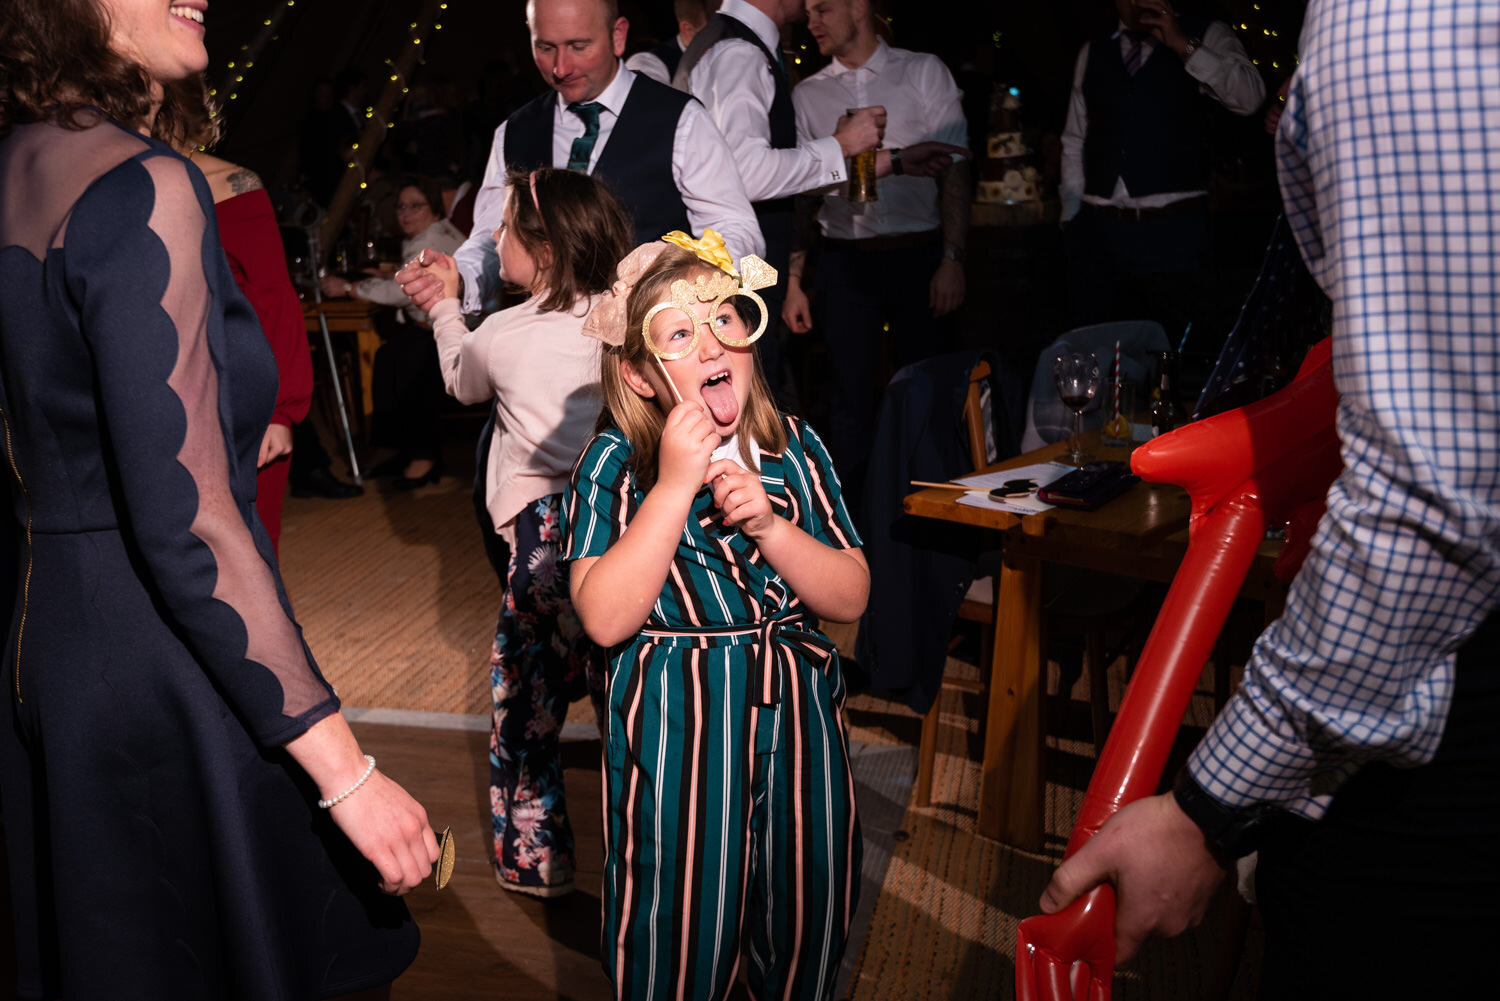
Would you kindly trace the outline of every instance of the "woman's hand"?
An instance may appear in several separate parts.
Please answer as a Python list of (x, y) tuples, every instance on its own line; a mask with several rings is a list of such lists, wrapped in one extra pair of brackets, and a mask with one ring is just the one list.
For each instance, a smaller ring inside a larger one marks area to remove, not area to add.
[(668, 413), (660, 442), (658, 458), (658, 485), (695, 494), (705, 481), (705, 476), (713, 450), (721, 445), (721, 439), (703, 404), (696, 402), (684, 402), (677, 405)]
[(750, 538), (759, 541), (775, 527), (776, 518), (759, 475), (745, 470), (730, 458), (713, 461), (706, 471), (705, 480), (711, 487), (715, 503), (723, 513), (723, 521), (726, 526), (737, 528)]
[(288, 752), (314, 782), (323, 800), (348, 795), (330, 809), (331, 817), (359, 852), (379, 871), (382, 891), (402, 895), (426, 878), (438, 856), (438, 846), (424, 810), (402, 787), (375, 769), (359, 788), (351, 790), (369, 766), (343, 714), (335, 713), (318, 721), (284, 746)]
[(381, 890), (389, 894), (404, 895), (428, 877), (439, 855), (438, 844), (424, 808), (399, 785), (376, 769), (359, 789), (330, 809), (330, 815), (358, 851), (375, 866), (381, 877)]
[(292, 431), (288, 426), (273, 422), (268, 427), (261, 444), (256, 468), (263, 468), (272, 462), (290, 454), (292, 450)]
[(349, 296), (352, 286), (350, 282), (338, 275), (327, 275), (319, 279), (323, 295), (327, 298), (343, 298)]

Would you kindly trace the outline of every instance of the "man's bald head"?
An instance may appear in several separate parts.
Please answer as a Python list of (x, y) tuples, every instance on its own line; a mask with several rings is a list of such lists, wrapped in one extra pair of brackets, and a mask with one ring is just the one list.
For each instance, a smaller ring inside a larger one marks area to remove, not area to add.
[(614, 77), (625, 48), (629, 22), (619, 16), (617, 0), (528, 0), (527, 11), (533, 58), (545, 82), (569, 102), (586, 102), (597, 98)]

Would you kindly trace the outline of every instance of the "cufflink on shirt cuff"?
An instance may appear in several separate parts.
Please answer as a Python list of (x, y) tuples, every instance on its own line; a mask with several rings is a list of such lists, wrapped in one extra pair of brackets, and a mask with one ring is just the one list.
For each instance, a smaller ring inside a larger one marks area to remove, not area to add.
[(1203, 789), (1185, 766), (1178, 773), (1173, 789), (1174, 799), (1186, 815), (1202, 830), (1207, 848), (1221, 867), (1232, 871), (1236, 860), (1257, 850), (1263, 835), (1266, 821), (1277, 809), (1266, 803), (1237, 808), (1222, 804)]

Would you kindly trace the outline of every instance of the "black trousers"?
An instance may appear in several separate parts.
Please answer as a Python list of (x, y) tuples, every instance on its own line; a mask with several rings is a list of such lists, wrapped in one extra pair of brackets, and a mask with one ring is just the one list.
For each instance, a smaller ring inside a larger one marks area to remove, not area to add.
[(1453, 700), (1439, 749), (1431, 762), (1415, 769), (1368, 764), (1339, 788), (1325, 817), (1316, 823), (1285, 815), (1266, 833), (1254, 881), (1266, 931), (1261, 997), (1266, 999), (1387, 998), (1445, 998), (1493, 996), (1500, 985), (1489, 960), (1500, 940), (1500, 614), (1493, 614), (1459, 651)]
[(820, 251), (815, 287), (819, 297), (819, 324), (827, 348), (826, 377), (829, 394), (828, 445), (846, 488), (857, 496), (870, 457), (877, 410), (881, 395), (877, 379), (885, 355), (891, 373), (911, 363), (951, 350), (951, 325), (934, 317), (930, 304), (930, 282), (941, 260), (941, 241), (893, 249), (872, 249), (825, 240)]
[(441, 456), (439, 417), (445, 395), (434, 336), (430, 330), (416, 325), (392, 323), (381, 328), (386, 340), (376, 352), (372, 368), (372, 394), (374, 406), (372, 437), (374, 444), (392, 448), (408, 461), (423, 459), (437, 461)]

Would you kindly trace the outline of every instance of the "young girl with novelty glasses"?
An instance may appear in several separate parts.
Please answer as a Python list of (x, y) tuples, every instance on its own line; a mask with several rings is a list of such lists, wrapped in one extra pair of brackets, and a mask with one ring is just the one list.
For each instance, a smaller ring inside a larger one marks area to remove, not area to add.
[(441, 261), (428, 265), (444, 284), (445, 297), (432, 311), (442, 374), (448, 392), (465, 404), (494, 399), (495, 422), (483, 476), (488, 517), (511, 550), (491, 661), (493, 720), (491, 744), (491, 798), (497, 881), (507, 889), (535, 896), (552, 897), (573, 889), (574, 837), (567, 815), (558, 740), (569, 704), (587, 691), (588, 640), (571, 607), (566, 574), (558, 564), (560, 498), (573, 463), (592, 434), (600, 410), (599, 344), (581, 333), (585, 316), (609, 285), (616, 260), (629, 249), (631, 229), (622, 206), (602, 183), (583, 173), (547, 168), (511, 174), (501, 227), (495, 232), (501, 279), (530, 293), (525, 302), (491, 315), (470, 333), (459, 310), (457, 269)]
[(756, 291), (775, 284), (775, 270), (750, 256), (736, 270), (712, 229), (700, 241), (679, 233), (637, 248), (620, 264), (618, 281), (591, 314), (585, 329), (604, 341), (605, 425), (578, 459), (566, 497), (564, 558), (570, 561), (573, 604), (590, 636), (608, 651), (604, 789), (605, 817), (603, 964), (621, 998), (725, 998), (737, 976), (743, 942), (750, 952), (747, 974), (753, 996), (828, 998), (857, 896), (861, 848), (843, 714), (845, 690), (834, 645), (818, 630), (818, 618), (854, 621), (868, 600), (869, 572), (824, 444), (804, 421), (775, 412), (752, 346), (770, 319)]

